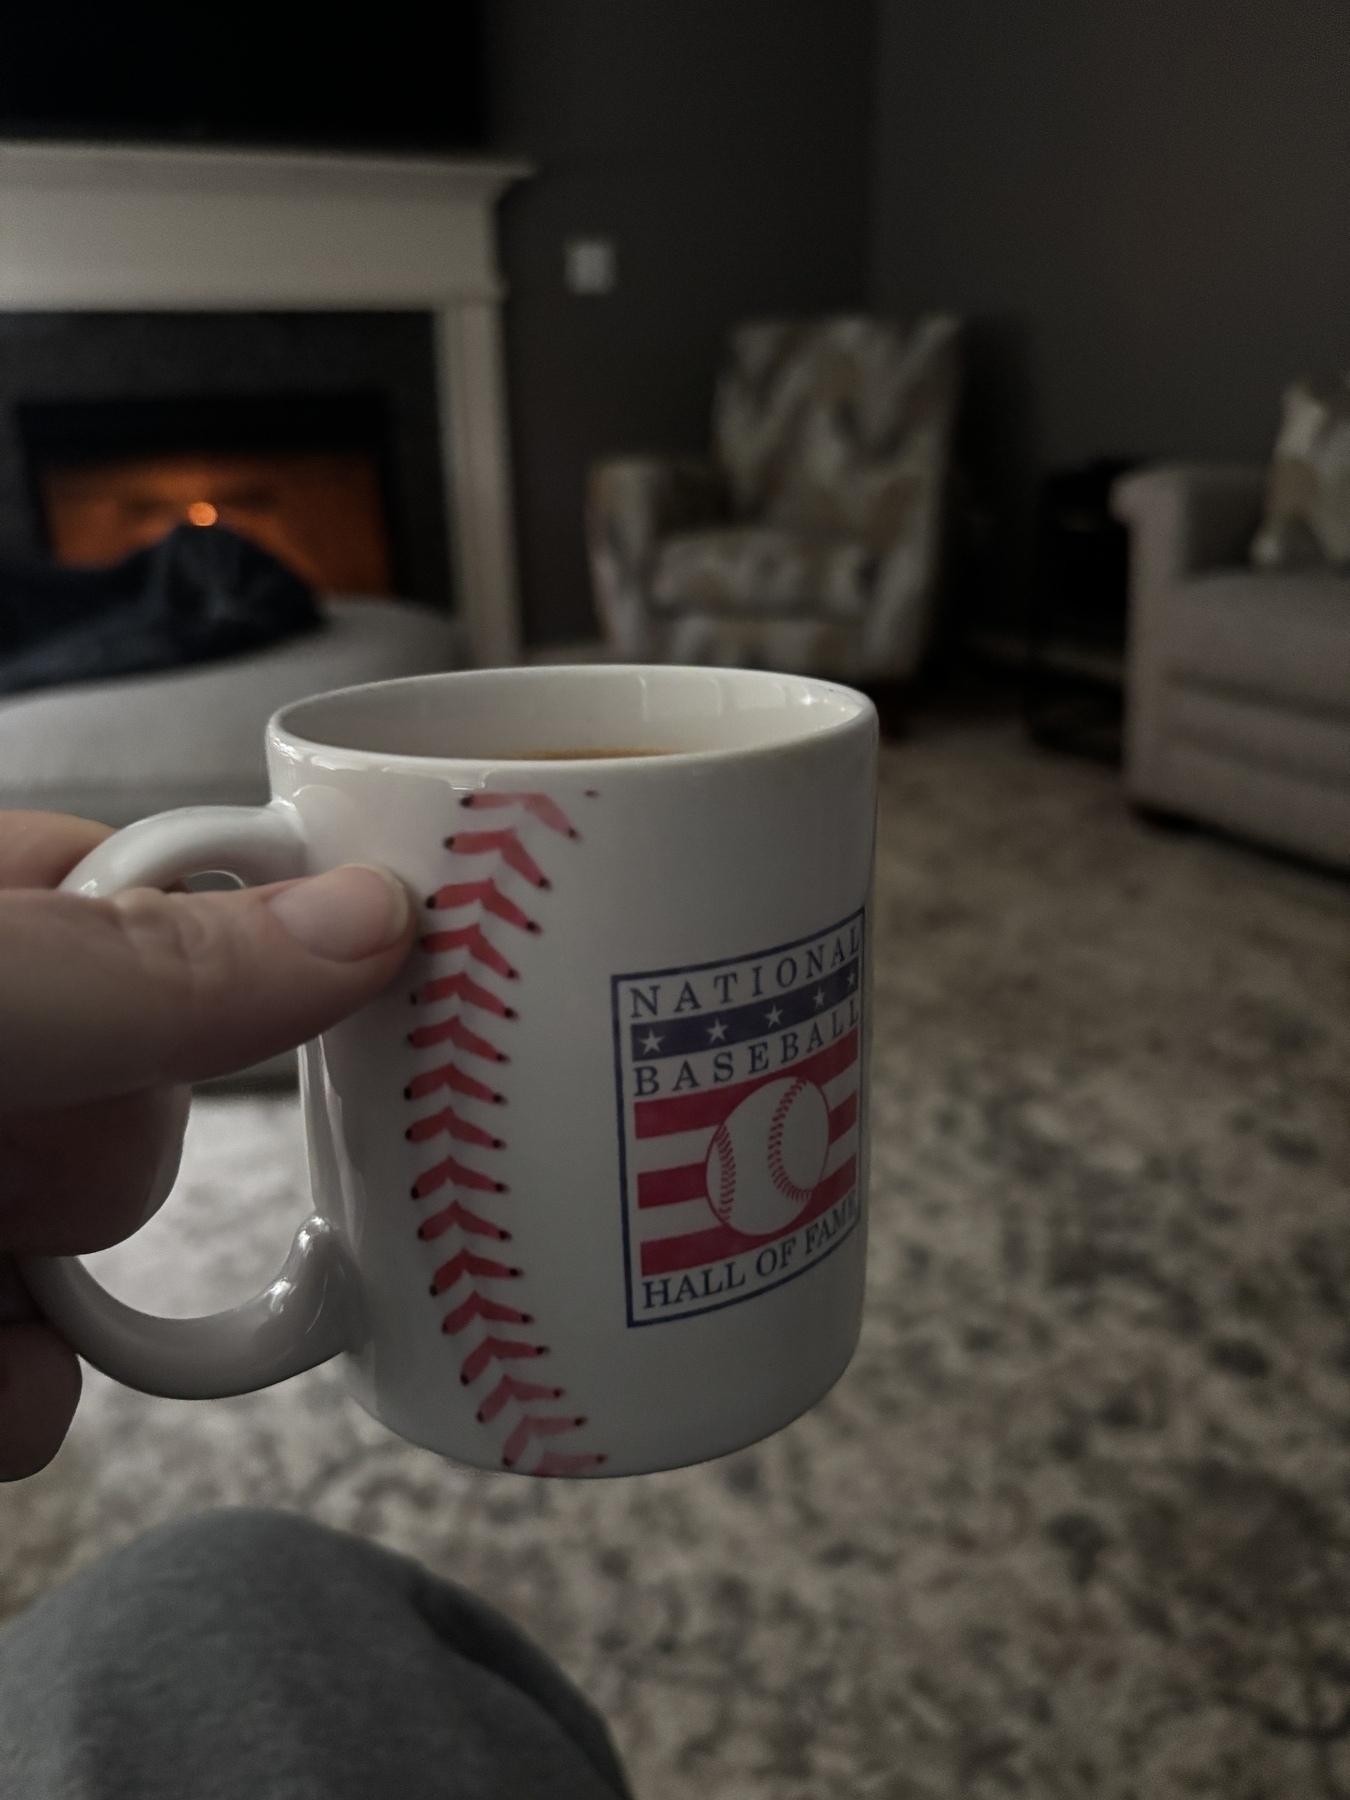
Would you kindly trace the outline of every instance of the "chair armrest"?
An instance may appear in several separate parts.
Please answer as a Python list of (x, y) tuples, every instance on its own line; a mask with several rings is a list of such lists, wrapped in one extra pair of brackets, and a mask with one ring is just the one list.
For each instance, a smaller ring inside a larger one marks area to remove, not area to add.
[(647, 597), (649, 580), (661, 540), (672, 532), (726, 517), (729, 498), (723, 477), (709, 458), (626, 457), (598, 461), (589, 470), (586, 512), (586, 532), (596, 606), (611, 649), (623, 657), (638, 658), (648, 655)]
[(1260, 523), (1265, 486), (1265, 472), (1262, 468), (1218, 465), (1188, 465), (1153, 468), (1124, 477), (1112, 489), (1111, 504), (1114, 515), (1133, 528), (1135, 556), (1159, 576), (1184, 576), (1247, 563), (1249, 544)]
[(1264, 474), (1260, 469), (1215, 466), (1162, 467), (1129, 475), (1115, 484), (1111, 501), (1114, 514), (1131, 527), (1125, 730), (1125, 775), (1127, 790), (1137, 798), (1154, 799), (1167, 788), (1159, 773), (1168, 763), (1167, 676), (1173, 660), (1173, 641), (1178, 617), (1177, 590), (1190, 577), (1210, 569), (1243, 565), (1261, 514)]

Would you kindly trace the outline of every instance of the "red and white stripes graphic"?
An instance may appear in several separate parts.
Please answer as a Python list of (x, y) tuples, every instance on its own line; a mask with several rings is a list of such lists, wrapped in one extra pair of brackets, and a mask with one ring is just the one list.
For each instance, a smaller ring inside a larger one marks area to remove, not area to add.
[(707, 1154), (715, 1130), (750, 1093), (788, 1073), (819, 1085), (828, 1107), (828, 1151), (823, 1174), (789, 1227), (795, 1231), (828, 1211), (856, 1184), (858, 1171), (859, 1031), (855, 1026), (812, 1057), (735, 1085), (699, 1093), (637, 1101), (634, 1108), (639, 1254), (642, 1275), (653, 1276), (695, 1268), (753, 1247), (759, 1242), (712, 1218), (707, 1185)]
[(493, 1083), (496, 1070), (510, 1062), (509, 1033), (518, 1011), (503, 995), (520, 977), (507, 951), (512, 933), (539, 934), (542, 928), (519, 903), (552, 887), (530, 846), (542, 852), (551, 837), (577, 840), (580, 835), (557, 804), (543, 793), (476, 792), (459, 800), (465, 810), (495, 814), (490, 828), (462, 830), (445, 839), (450, 877), (427, 901), (428, 908), (446, 915), (445, 926), (428, 932), (419, 944), (434, 972), (412, 992), (412, 1004), (436, 1010), (407, 1036), (413, 1049), (437, 1052), (437, 1060), (414, 1078), (405, 1091), (410, 1102), (447, 1099), (407, 1127), (407, 1139), (446, 1151), (422, 1170), (411, 1188), (415, 1202), (437, 1201), (418, 1226), (418, 1238), (451, 1252), (435, 1269), (429, 1285), (432, 1298), (449, 1303), (440, 1329), (455, 1342), (461, 1384), (483, 1388), (476, 1416), (485, 1427), (507, 1428), (499, 1446), (502, 1467), (539, 1475), (584, 1475), (605, 1463), (603, 1453), (569, 1453), (552, 1442), (586, 1424), (559, 1385), (524, 1378), (525, 1367), (548, 1357), (550, 1348), (531, 1335), (532, 1315), (502, 1297), (524, 1273), (510, 1258), (510, 1191), (491, 1166), (507, 1141), (496, 1128), (508, 1098)]

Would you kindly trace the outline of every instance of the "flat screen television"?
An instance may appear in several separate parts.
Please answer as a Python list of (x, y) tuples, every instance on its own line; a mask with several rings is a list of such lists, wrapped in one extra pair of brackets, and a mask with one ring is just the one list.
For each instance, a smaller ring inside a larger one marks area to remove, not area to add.
[(482, 0), (350, 0), (326, 7), (281, 0), (269, 7), (250, 0), (203, 6), (200, 0), (23, 0), (6, 10), (0, 47), (0, 137), (251, 145), (432, 152), (478, 148), (485, 140)]

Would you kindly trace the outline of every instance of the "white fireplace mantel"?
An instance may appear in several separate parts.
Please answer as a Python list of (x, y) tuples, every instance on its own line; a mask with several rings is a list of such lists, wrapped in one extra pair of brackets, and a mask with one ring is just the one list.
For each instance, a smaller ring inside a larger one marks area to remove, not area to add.
[(15, 310), (427, 310), (435, 314), (439, 401), (454, 566), (469, 644), (478, 663), (517, 661), (520, 641), (500, 317), (503, 289), (496, 257), (495, 204), (506, 187), (532, 172), (525, 162), (475, 158), (419, 159), (260, 151), (0, 142), (0, 307)]

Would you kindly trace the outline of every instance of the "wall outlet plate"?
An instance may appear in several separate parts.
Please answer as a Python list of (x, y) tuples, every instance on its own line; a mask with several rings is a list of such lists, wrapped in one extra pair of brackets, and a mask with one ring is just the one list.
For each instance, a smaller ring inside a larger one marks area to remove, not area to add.
[(564, 270), (566, 287), (572, 294), (588, 296), (606, 295), (614, 291), (617, 281), (616, 245), (612, 239), (601, 237), (576, 237), (566, 241), (564, 248)]

